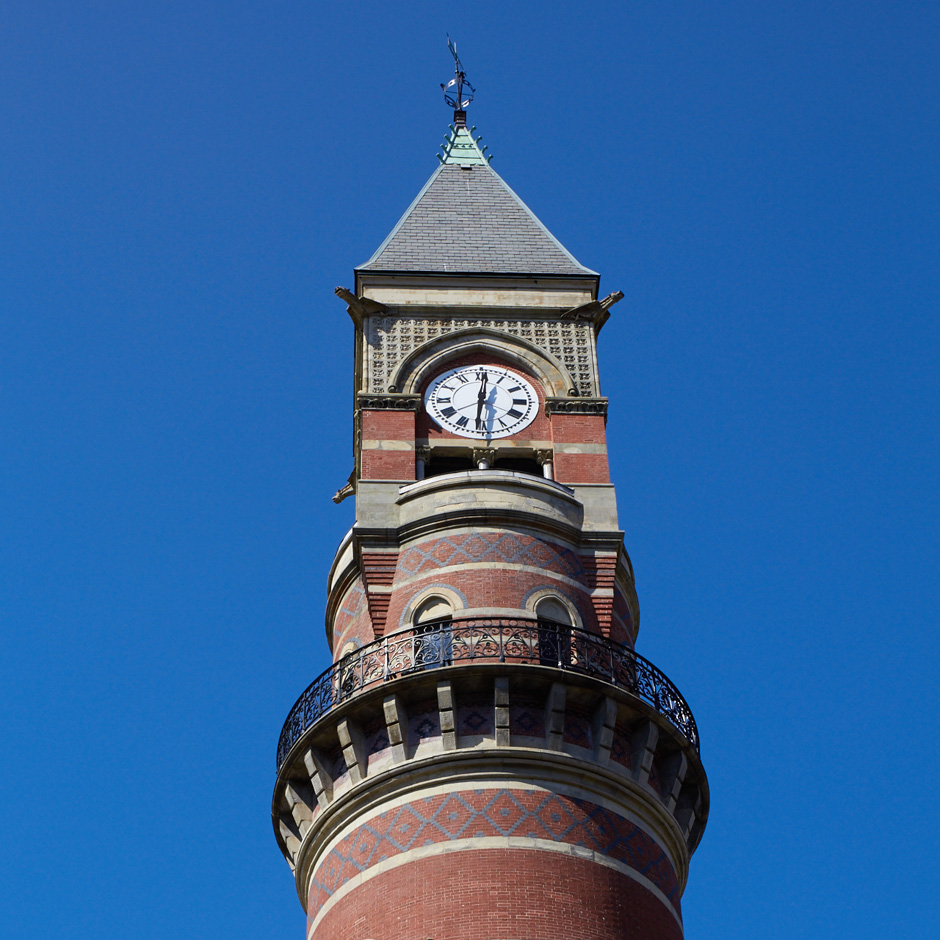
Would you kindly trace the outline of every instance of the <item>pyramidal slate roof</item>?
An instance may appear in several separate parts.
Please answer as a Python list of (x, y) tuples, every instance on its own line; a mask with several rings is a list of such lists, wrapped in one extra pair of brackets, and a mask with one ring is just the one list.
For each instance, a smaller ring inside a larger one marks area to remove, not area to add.
[(597, 277), (597, 273), (583, 266), (568, 252), (489, 165), (489, 161), (465, 126), (453, 127), (442, 148), (441, 163), (406, 212), (369, 261), (356, 270), (363, 272), (490, 274)]

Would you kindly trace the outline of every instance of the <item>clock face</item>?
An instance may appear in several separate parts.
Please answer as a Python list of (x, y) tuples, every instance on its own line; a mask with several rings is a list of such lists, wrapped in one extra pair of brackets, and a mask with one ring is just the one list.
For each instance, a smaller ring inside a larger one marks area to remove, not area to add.
[(441, 375), (433, 381), (425, 395), (425, 409), (442, 428), (463, 437), (485, 439), (507, 437), (520, 431), (532, 422), (538, 411), (538, 396), (532, 385), (516, 373), (494, 366), (472, 366), (454, 369)]

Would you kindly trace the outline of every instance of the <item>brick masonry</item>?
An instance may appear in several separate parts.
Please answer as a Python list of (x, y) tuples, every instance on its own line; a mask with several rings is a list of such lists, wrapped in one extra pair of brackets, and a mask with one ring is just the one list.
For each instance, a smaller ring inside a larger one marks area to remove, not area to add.
[[(510, 836), (560, 843), (591, 850), (635, 871), (666, 896), (678, 915), (680, 909), (678, 877), (663, 849), (637, 825), (604, 807), (576, 797), (539, 790), (505, 788), (458, 791), (421, 798), (383, 812), (349, 832), (331, 850), (315, 870), (308, 896), (308, 914), (312, 919), (328, 899), (350, 881), (380, 863), (418, 848), (460, 840)], [(539, 855), (541, 868), (550, 868), (558, 862), (558, 852)]]
[[(606, 445), (605, 423), (603, 416), (556, 413), (549, 417), (544, 412), (544, 391), (537, 377), (497, 358), (483, 357), (476, 353), (450, 360), (440, 371), (471, 365), (489, 365), (507, 369), (525, 377), (537, 390), (540, 399), (536, 417), (526, 429), (502, 442), (503, 447), (544, 449), (547, 445), (592, 445), (601, 450), (595, 453), (579, 453), (570, 448), (555, 447), (554, 476), (560, 483), (610, 483)], [(468, 456), (474, 447), (485, 446), (481, 440), (460, 437), (439, 428), (422, 407), (416, 414), (412, 411), (362, 409), (362, 450), (361, 477), (367, 480), (400, 480), (404, 482), (415, 480), (415, 441), (426, 441), (433, 446), (447, 445), (466, 450)], [(422, 397), (433, 378), (419, 390)], [(487, 446), (500, 447), (501, 440), (497, 439)]]
[(504, 940), (509, 937), (530, 940), (569, 940), (578, 936), (595, 940), (682, 940), (681, 922), (655, 894), (623, 872), (569, 855), (522, 849), (482, 849), (414, 860), (407, 865), (382, 872), (332, 906), (316, 924), (316, 940), (425, 940)]
[(541, 588), (566, 597), (579, 610), (584, 626), (589, 629), (597, 629), (592, 599), (587, 590), (578, 586), (587, 580), (580, 557), (570, 549), (556, 543), (521, 533), (502, 530), (482, 530), (471, 533), (456, 533), (440, 538), (432, 538), (410, 546), (400, 555), (386, 623), (406, 626), (409, 607), (414, 598), (436, 583), (445, 584), (466, 599), (467, 606), (473, 608), (518, 608), (523, 614), (527, 597)]
[(363, 553), (363, 574), (372, 591), (367, 593), (361, 579), (354, 582), (339, 607), (333, 623), (334, 656), (338, 657), (351, 640), (361, 646), (384, 634), (410, 625), (409, 614), (416, 599), (437, 587), (446, 587), (464, 599), (466, 608), (518, 608), (521, 615), (531, 615), (526, 606), (527, 599), (537, 592), (548, 591), (566, 598), (580, 613), (582, 627), (631, 645), (633, 634), (629, 609), (615, 584), (616, 556), (579, 554), (563, 544), (517, 531), (480, 529), (470, 532), (456, 532), (410, 544), (402, 552)]
[(358, 646), (365, 645), (375, 638), (366, 595), (361, 579), (357, 578), (350, 590), (348, 590), (341, 605), (334, 618), (333, 631), (333, 650), (334, 658), (339, 658), (347, 644), (351, 642)]

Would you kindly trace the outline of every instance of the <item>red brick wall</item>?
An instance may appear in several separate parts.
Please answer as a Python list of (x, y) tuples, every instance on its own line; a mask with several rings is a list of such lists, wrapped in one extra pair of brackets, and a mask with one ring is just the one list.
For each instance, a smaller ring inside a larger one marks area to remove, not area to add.
[[(554, 476), (557, 481), (563, 483), (610, 483), (608, 460), (606, 453), (598, 454), (564, 454), (555, 449), (554, 458)], [(551, 424), (552, 440), (554, 445), (569, 443), (578, 443), (606, 445), (606, 437), (604, 420), (602, 416), (593, 415), (559, 414), (552, 415)]]
[(357, 641), (359, 645), (365, 645), (373, 641), (374, 635), (368, 603), (361, 579), (357, 579), (346, 594), (334, 618), (333, 625), (333, 658), (338, 659), (345, 645), (351, 641)]
[[(415, 480), (415, 455), (413, 450), (415, 437), (415, 413), (411, 411), (377, 410), (363, 409), (362, 414), (362, 456), (361, 479)], [(371, 448), (367, 442), (404, 442), (411, 446), (404, 450), (385, 450)]]
[(480, 849), (416, 860), (378, 875), (340, 899), (322, 918), (314, 934), (314, 940), (426, 940), (501, 940), (508, 937), (529, 940), (681, 940), (683, 933), (676, 919), (660, 899), (631, 878), (614, 869), (562, 853), (520, 849)]
[[(581, 614), (584, 627), (591, 630), (598, 628), (594, 605), (587, 588), (593, 581), (593, 571), (585, 571), (581, 556), (567, 546), (521, 533), (501, 530), (483, 530), (472, 534), (460, 533), (425, 539), (408, 547), (399, 557), (386, 624), (386, 632), (400, 625), (410, 603), (422, 592), (435, 585), (449, 587), (465, 598), (467, 608), (502, 607), (525, 609), (526, 596), (538, 589), (552, 590), (571, 601)], [(585, 585), (580, 590), (571, 581)], [(488, 567), (459, 567), (483, 564)], [(526, 566), (522, 570), (509, 565)]]

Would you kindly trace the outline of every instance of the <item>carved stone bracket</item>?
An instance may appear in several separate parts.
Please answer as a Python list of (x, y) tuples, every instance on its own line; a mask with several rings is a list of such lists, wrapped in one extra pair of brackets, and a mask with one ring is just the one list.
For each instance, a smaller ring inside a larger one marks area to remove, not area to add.
[(359, 409), (381, 410), (418, 411), (421, 405), (421, 396), (404, 393), (390, 393), (382, 395), (372, 395), (358, 394), (357, 399), (357, 405)]
[(568, 310), (561, 315), (563, 319), (585, 320), (593, 324), (595, 333), (599, 333), (601, 328), (610, 316), (609, 309), (624, 297), (623, 291), (617, 291), (598, 301), (593, 301)]
[(472, 448), (472, 459), (477, 465), (479, 469), (488, 469), (492, 467), (496, 457), (496, 450), (493, 448)]
[(606, 417), (608, 405), (608, 398), (578, 397), (580, 398), (546, 398), (545, 407), (546, 416), (558, 413), (571, 414), (600, 415)]
[(336, 287), (333, 292), (347, 303), (347, 312), (357, 325), (361, 325), (364, 316), (371, 314), (383, 313), (387, 311), (386, 306), (368, 298), (356, 296), (345, 287)]

